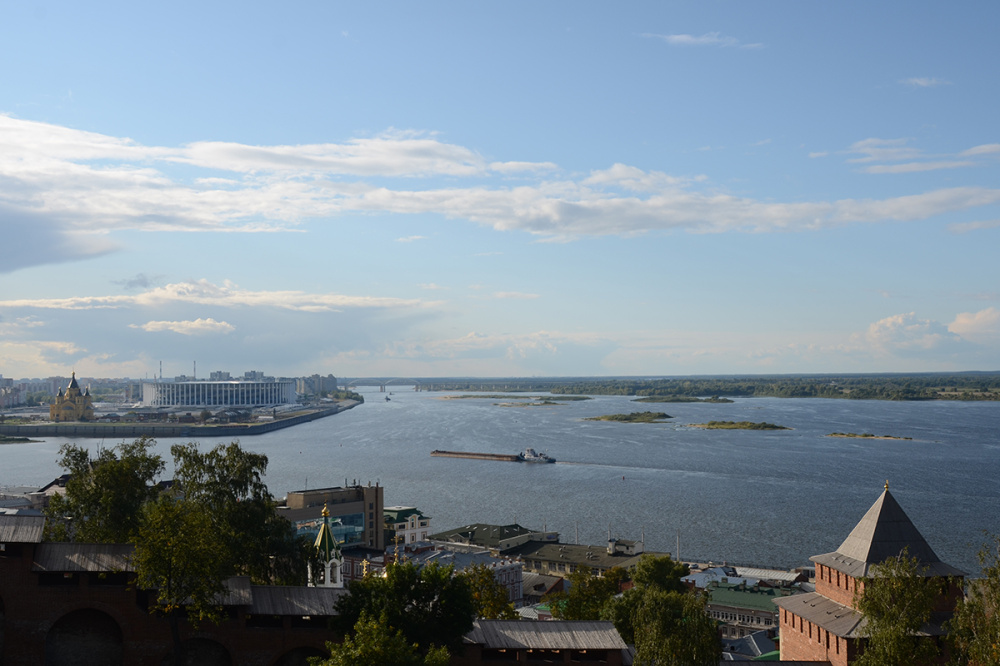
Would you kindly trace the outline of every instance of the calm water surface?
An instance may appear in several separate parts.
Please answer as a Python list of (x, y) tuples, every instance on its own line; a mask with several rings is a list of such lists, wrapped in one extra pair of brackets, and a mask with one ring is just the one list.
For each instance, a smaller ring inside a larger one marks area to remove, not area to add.
[[(384, 485), (386, 505), (415, 505), (432, 517), (432, 527), (443, 530), (475, 522), (510, 523), (560, 531), (565, 542), (602, 544), (609, 534), (634, 540), (645, 536), (647, 550), (676, 551), (678, 534), (683, 558), (790, 567), (807, 563), (809, 556), (834, 550), (880, 494), (886, 478), (894, 495), (942, 559), (969, 572), (978, 571), (974, 554), (983, 540), (982, 530), (1000, 533), (1000, 403), (850, 401), (814, 399), (740, 399), (731, 404), (641, 404), (624, 397), (606, 396), (549, 407), (501, 407), (491, 398), (447, 400), (439, 393), (393, 388), (390, 403), (375, 389), (362, 389), (368, 402), (342, 414), (242, 441), (243, 447), (269, 455), (267, 483), (276, 496), (297, 489), (370, 482)], [(57, 450), (67, 439), (47, 438), (43, 443), (0, 446), (0, 485), (40, 485), (58, 475)], [(432, 449), (515, 453), (529, 445), (558, 459), (554, 466), (429, 457)], [(584, 421), (585, 416), (648, 410), (668, 412), (675, 421), (663, 424), (630, 424)], [(792, 427), (791, 431), (709, 431), (684, 426), (709, 420), (766, 421)], [(845, 439), (824, 437), (835, 431), (911, 437), (910, 441)], [(169, 445), (181, 440), (161, 439), (157, 449), (169, 460)], [(205, 446), (227, 440), (202, 439)]]

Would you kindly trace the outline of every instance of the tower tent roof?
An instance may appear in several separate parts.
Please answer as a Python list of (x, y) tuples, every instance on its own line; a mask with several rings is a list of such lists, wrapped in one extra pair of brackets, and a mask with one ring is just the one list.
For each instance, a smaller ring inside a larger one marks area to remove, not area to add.
[(909, 557), (915, 557), (928, 576), (953, 575), (964, 575), (961, 571), (942, 562), (889, 491), (887, 483), (884, 491), (835, 552), (812, 557), (812, 561), (826, 565), (855, 577), (868, 576), (870, 566), (898, 556), (905, 551)]

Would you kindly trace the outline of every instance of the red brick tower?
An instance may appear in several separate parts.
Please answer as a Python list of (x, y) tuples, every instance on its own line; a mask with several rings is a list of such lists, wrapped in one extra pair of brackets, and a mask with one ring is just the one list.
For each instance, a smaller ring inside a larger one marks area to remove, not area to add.
[[(863, 592), (863, 577), (870, 575), (871, 566), (900, 555), (905, 549), (908, 556), (916, 558), (926, 577), (954, 577), (956, 582), (942, 598), (936, 610), (944, 612), (953, 610), (963, 572), (941, 561), (891, 494), (886, 483), (885, 490), (836, 551), (810, 558), (816, 565), (816, 591), (775, 600), (780, 616), (780, 648), (782, 661), (828, 661), (834, 666), (846, 666), (853, 661), (858, 653), (860, 637), (859, 630), (864, 618), (854, 605), (855, 591)], [(939, 622), (926, 628), (928, 636), (944, 634)]]

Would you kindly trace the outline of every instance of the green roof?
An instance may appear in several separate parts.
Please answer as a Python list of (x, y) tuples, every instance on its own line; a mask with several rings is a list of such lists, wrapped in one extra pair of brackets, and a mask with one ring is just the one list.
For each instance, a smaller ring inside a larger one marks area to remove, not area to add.
[(757, 657), (752, 658), (751, 661), (765, 661), (776, 662), (780, 661), (780, 650), (775, 650), (770, 652), (763, 654)]
[(748, 587), (736, 584), (718, 582), (710, 584), (707, 589), (711, 603), (733, 607), (775, 612), (777, 608), (774, 603), (775, 599), (791, 595), (791, 591), (786, 589), (761, 587), (761, 588)]

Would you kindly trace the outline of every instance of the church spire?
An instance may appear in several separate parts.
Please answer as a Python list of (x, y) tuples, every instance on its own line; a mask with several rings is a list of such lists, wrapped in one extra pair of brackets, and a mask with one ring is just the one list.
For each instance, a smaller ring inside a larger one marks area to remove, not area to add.
[(340, 571), (343, 558), (336, 538), (333, 534), (329, 522), (330, 511), (325, 503), (322, 513), (323, 521), (314, 544), (324, 568), (324, 580), (323, 587), (344, 587)]

